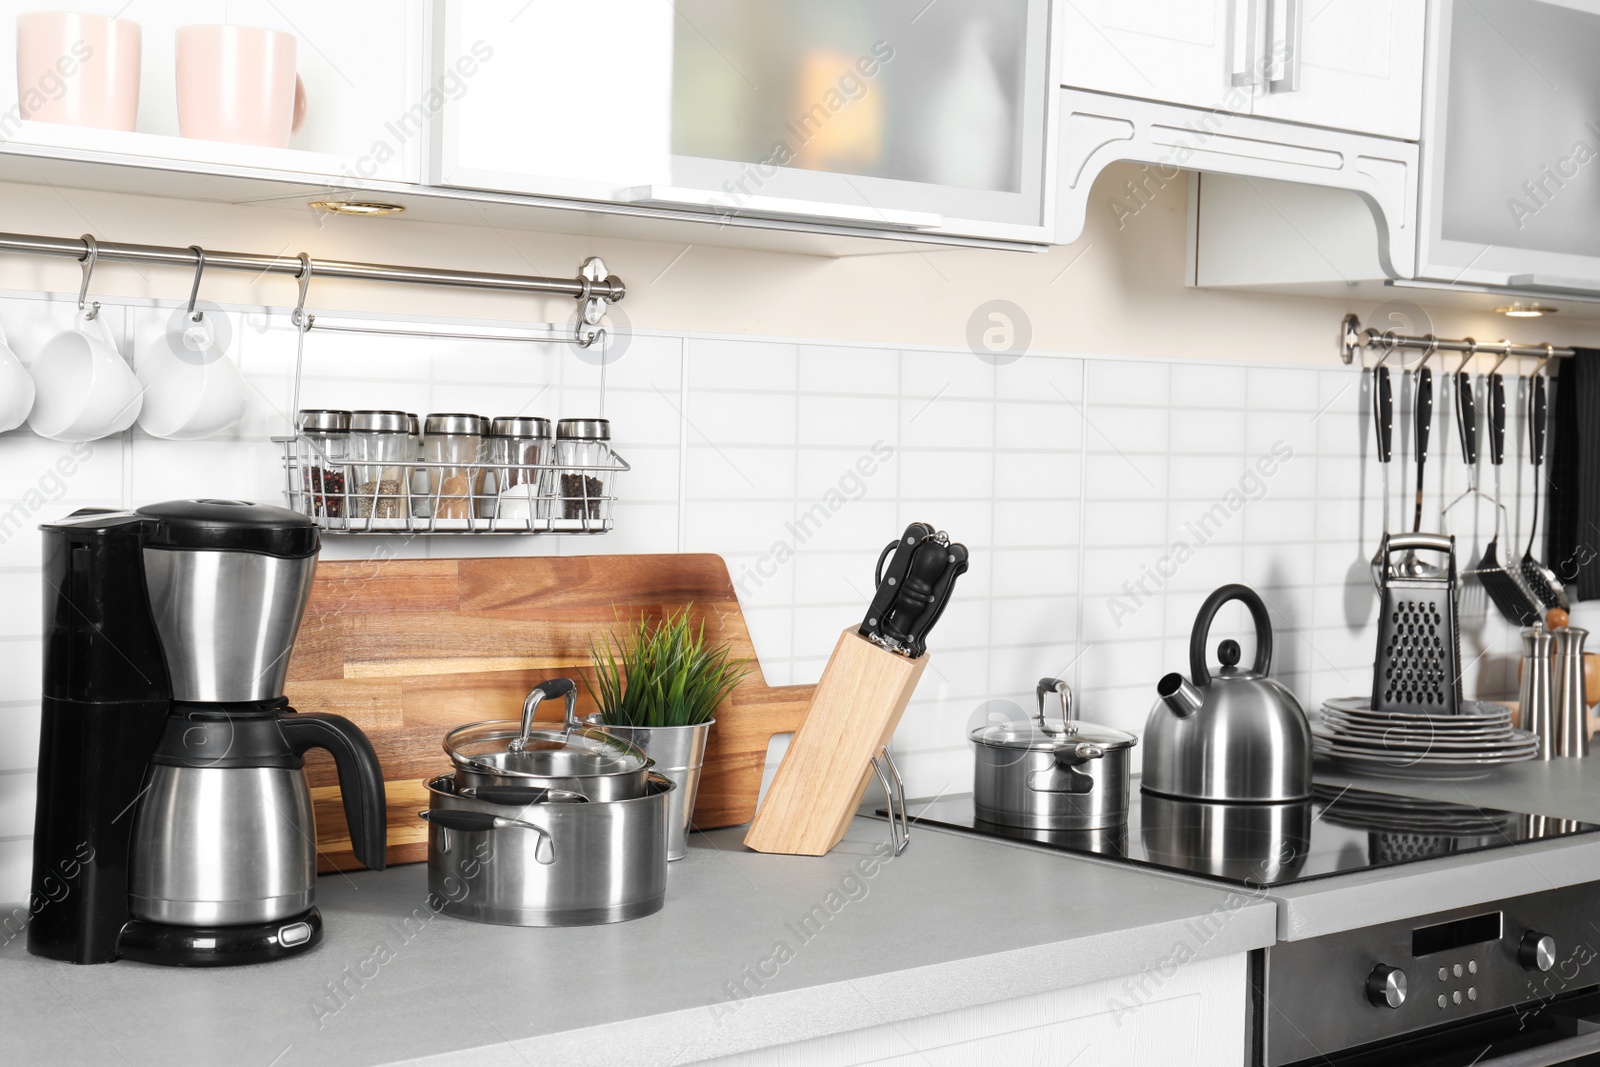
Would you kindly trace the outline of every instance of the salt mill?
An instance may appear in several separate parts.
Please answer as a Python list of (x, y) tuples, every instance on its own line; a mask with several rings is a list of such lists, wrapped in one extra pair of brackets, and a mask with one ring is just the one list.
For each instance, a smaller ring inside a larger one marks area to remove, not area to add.
[(1584, 645), (1588, 630), (1567, 626), (1552, 631), (1555, 646), (1554, 711), (1556, 738), (1556, 755), (1563, 757), (1587, 757), (1589, 752), (1588, 710), (1585, 692)]
[[(1551, 651), (1553, 638), (1540, 621), (1521, 631), (1524, 649), (1521, 668), (1520, 704), (1524, 728), (1534, 734), (1538, 741), (1537, 759), (1547, 760), (1557, 756), (1557, 724), (1553, 716), (1554, 692), (1551, 674)], [(1579, 670), (1581, 685), (1581, 659)]]

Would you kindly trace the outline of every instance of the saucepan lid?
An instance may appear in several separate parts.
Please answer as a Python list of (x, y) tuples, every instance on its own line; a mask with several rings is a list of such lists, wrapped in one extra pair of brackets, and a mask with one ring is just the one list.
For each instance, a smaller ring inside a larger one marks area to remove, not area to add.
[(973, 729), (968, 736), (974, 743), (1013, 750), (1050, 751), (1074, 747), (1084, 743), (1094, 744), (1107, 751), (1130, 748), (1137, 743), (1137, 738), (1132, 734), (1113, 728), (1080, 720), (1073, 721), (1058, 733), (1040, 729), (1036, 721), (1029, 717), (1016, 722), (995, 722)]
[(529, 730), (520, 748), (512, 743), (525, 737), (521, 721), (485, 721), (459, 727), (446, 734), (443, 747), (456, 766), (515, 777), (574, 777), (635, 774), (646, 770), (653, 763), (643, 750), (621, 738), (593, 727), (566, 727)]

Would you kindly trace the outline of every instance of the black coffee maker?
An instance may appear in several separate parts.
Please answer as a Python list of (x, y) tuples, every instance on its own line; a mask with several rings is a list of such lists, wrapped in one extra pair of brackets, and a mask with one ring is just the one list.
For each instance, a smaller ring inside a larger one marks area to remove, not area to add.
[(317, 526), (294, 511), (236, 501), (202, 500), (164, 503), (129, 512), (88, 509), (44, 528), (44, 683), (28, 949), (37, 955), (84, 964), (128, 958), (157, 963), (199, 966), (259, 962), (305, 951), (320, 940), (322, 920), (313, 902), (316, 867), (315, 830), (301, 756), (311, 747), (327, 748), (335, 757), (354, 854), (370, 869), (385, 866), (386, 816), (382, 775), (371, 745), (358, 728), (338, 715), (296, 714), (282, 694), (289, 657), (309, 595), (320, 543)]

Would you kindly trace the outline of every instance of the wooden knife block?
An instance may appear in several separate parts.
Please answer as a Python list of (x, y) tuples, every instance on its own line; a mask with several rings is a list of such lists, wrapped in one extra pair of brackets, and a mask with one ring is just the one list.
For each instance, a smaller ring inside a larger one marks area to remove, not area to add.
[(914, 660), (881, 648), (851, 628), (842, 633), (806, 713), (743, 840), (748, 847), (763, 853), (818, 856), (826, 854), (841, 840), (872, 779), (871, 760), (887, 745), (929, 660), (926, 654)]

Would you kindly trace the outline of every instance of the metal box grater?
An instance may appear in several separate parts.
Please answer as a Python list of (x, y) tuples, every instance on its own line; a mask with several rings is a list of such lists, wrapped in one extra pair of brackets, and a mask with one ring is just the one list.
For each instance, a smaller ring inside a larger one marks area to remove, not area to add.
[[(1380, 614), (1371, 704), (1378, 711), (1459, 714), (1461, 701), (1459, 623), (1456, 598), (1458, 589), (1453, 535), (1415, 533), (1385, 535), (1382, 547)], [(1444, 565), (1440, 570), (1421, 564), (1414, 555), (1418, 549), (1441, 553)]]

